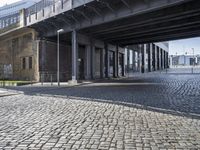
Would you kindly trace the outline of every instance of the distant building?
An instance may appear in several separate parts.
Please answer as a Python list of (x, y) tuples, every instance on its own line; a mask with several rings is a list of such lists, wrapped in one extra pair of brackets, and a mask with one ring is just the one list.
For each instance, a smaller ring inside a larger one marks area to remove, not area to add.
[(189, 66), (196, 65), (200, 65), (200, 55), (194, 55), (196, 56), (190, 55), (171, 55), (170, 58), (170, 63), (172, 67), (175, 66)]
[(20, 11), (23, 9), (25, 9), (35, 4), (38, 0), (24, 0), (11, 4), (0, 7), (0, 29), (10, 26), (11, 24), (18, 23), (20, 19)]
[(21, 1), (7, 5), (5, 5), (1, 7), (0, 8), (0, 18), (13, 14), (20, 11), (22, 9), (27, 8), (31, 6), (37, 2), (37, 0), (23, 0)]

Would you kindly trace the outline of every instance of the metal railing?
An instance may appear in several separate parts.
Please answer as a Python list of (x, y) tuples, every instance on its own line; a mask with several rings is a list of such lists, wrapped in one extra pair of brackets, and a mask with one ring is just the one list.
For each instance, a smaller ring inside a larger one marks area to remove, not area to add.
[(1, 18), (0, 16), (0, 31), (1, 33), (2, 31), (1, 30), (3, 30), (7, 28), (10, 28), (8, 29), (13, 28), (15, 28), (18, 24), (19, 26), (20, 20), (20, 12), (16, 12), (15, 14), (12, 14)]
[[(57, 82), (57, 73), (53, 72), (40, 72), (40, 81), (41, 85), (44, 85), (44, 83), (50, 83), (48, 84), (52, 85)], [(70, 73), (68, 72), (60, 72), (60, 82), (68, 82), (66, 81), (70, 80)]]
[(30, 16), (31, 15), (35, 14), (43, 10), (48, 7), (52, 7), (54, 12), (55, 10), (55, 5), (58, 3), (60, 3), (63, 8), (63, 5), (70, 0), (42, 0), (36, 3), (30, 7), (26, 9), (26, 17)]

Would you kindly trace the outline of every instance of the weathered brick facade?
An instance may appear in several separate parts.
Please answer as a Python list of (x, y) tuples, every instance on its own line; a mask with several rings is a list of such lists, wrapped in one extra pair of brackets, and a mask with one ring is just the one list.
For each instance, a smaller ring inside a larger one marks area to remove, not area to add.
[[(39, 77), (38, 76), (38, 61), (37, 57), (38, 53), (37, 42), (36, 37), (37, 35), (35, 31), (31, 29), (24, 28), (22, 29), (17, 31), (0, 37), (0, 63), (2, 67), (0, 72), (4, 75), (1, 76), (15, 80), (29, 80), (38, 81)], [(5, 69), (6, 66), (11, 66), (10, 68), (11, 72), (12, 72), (10, 76), (6, 75), (9, 73)]]

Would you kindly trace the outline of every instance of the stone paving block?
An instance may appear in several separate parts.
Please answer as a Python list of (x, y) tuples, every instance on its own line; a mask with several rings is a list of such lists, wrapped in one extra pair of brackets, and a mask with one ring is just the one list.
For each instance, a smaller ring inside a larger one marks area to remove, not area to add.
[[(200, 90), (200, 75), (186, 75), (182, 76), (154, 75), (150, 75), (138, 77), (134, 79), (127, 79), (124, 81), (158, 83), (158, 84), (141, 85), (137, 86), (133, 85), (128, 86), (90, 87), (91, 85), (73, 88), (50, 88), (51, 90), (40, 87), (37, 89), (34, 87), (14, 87), (25, 91), (30, 94), (23, 94), (0, 98), (0, 149), (29, 150), (27, 149), (37, 150), (42, 149), (46, 150), (97, 149), (114, 149), (118, 150), (127, 149), (147, 150), (150, 149), (154, 150), (161, 149), (192, 149), (196, 150), (200, 149), (200, 113), (200, 93), (196, 92)], [(112, 100), (113, 103), (97, 102), (97, 99), (104, 100)], [(126, 105), (119, 104), (120, 102), (131, 103)], [(68, 95), (80, 95), (72, 98)], [(42, 94), (46, 93), (50, 95), (38, 95), (38, 93)], [(134, 105), (131, 104), (143, 105), (143, 107)], [(59, 93), (62, 97), (54, 95)]]

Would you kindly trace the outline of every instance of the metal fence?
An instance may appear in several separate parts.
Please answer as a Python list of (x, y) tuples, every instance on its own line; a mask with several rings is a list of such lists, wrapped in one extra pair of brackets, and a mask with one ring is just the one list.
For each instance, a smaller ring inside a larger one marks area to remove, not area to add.
[(7, 28), (9, 28), (9, 29), (13, 27), (14, 28), (18, 26), (20, 22), (20, 12), (18, 11), (14, 13), (7, 16), (1, 17), (0, 18), (0, 32), (1, 32)]
[[(43, 86), (44, 83), (48, 83), (52, 85), (53, 85), (54, 82), (57, 82), (57, 73), (55, 72), (40, 72), (40, 81)], [(70, 80), (70, 73), (68, 72), (60, 72), (59, 78), (60, 76), (60, 82), (68, 82), (66, 81)]]
[(60, 3), (63, 8), (63, 5), (70, 0), (42, 0), (36, 3), (32, 6), (26, 9), (26, 17), (30, 16), (31, 15), (35, 14), (43, 10), (47, 7), (52, 7), (53, 9), (53, 11), (55, 11), (55, 7), (57, 3)]
[(200, 74), (200, 66), (171, 66), (170, 68), (162, 70), (160, 70), (160, 73), (169, 74), (173, 74), (171, 75), (176, 74), (184, 74), (182, 75), (187, 74)]

